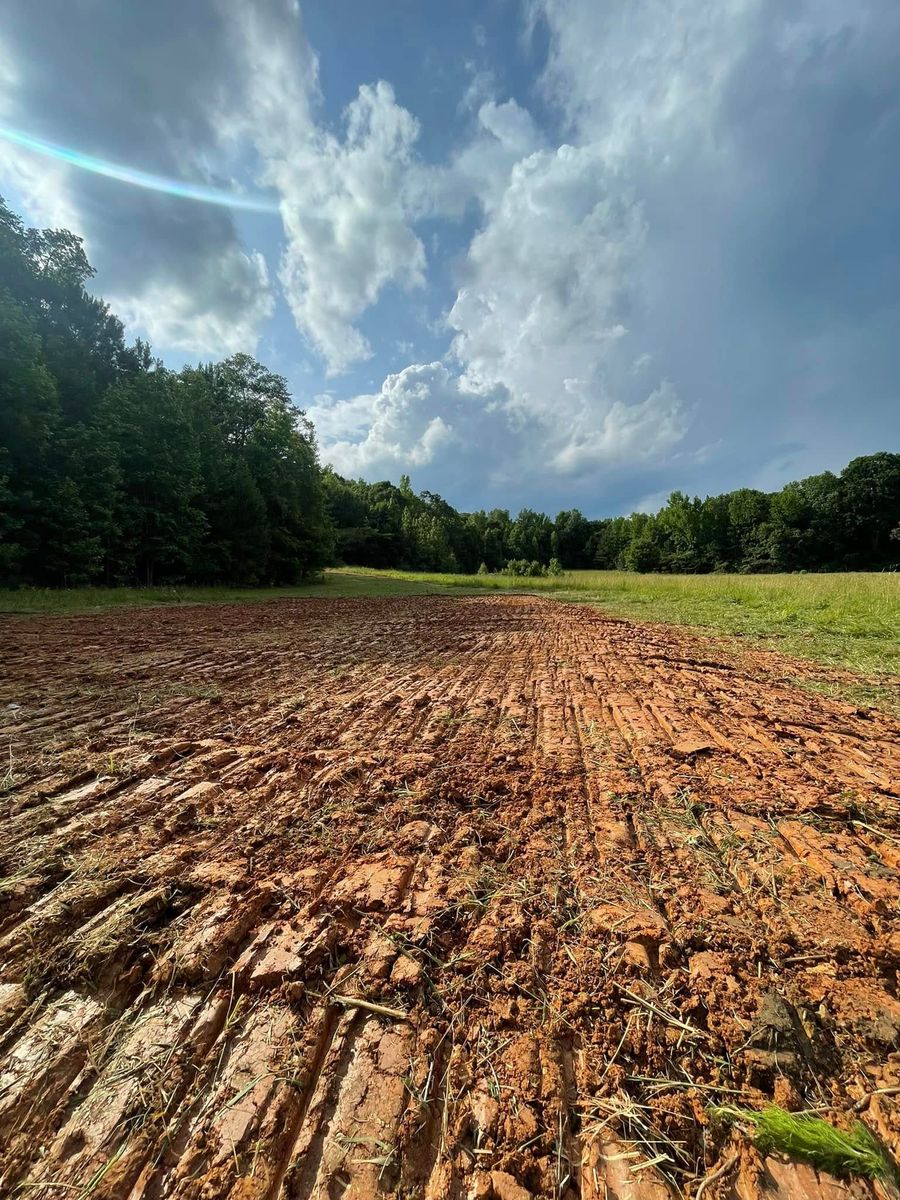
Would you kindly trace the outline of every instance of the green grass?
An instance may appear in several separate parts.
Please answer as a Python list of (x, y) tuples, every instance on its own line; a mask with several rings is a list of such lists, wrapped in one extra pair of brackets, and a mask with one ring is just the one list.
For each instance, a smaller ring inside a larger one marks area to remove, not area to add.
[(356, 567), (353, 573), (374, 579), (395, 578), (446, 588), (510, 590), (544, 594), (553, 598), (593, 604), (609, 613), (637, 620), (699, 627), (712, 632), (738, 636), (796, 657), (842, 667), (878, 683), (895, 684), (900, 676), (900, 575), (884, 573), (745, 575), (643, 575), (612, 571), (577, 571), (550, 578), (528, 579), (504, 576), (453, 575), (403, 572), (368, 572)]
[(853, 1175), (899, 1183), (900, 1176), (894, 1163), (866, 1126), (856, 1120), (848, 1132), (841, 1131), (822, 1119), (810, 1114), (788, 1112), (774, 1104), (757, 1111), (727, 1106), (713, 1110), (714, 1116), (748, 1125), (754, 1129), (754, 1143), (762, 1153), (780, 1153), (805, 1162), (838, 1178), (846, 1178)]
[(121, 607), (256, 602), (276, 599), (321, 597), (328, 598), (386, 596), (441, 593), (457, 589), (395, 576), (357, 573), (343, 570), (326, 572), (322, 581), (288, 587), (261, 587), (257, 588), (202, 586), (129, 587), (89, 587), (66, 589), (0, 589), (0, 614), (29, 615), (56, 615), (86, 613)]
[(671, 576), (598, 571), (569, 572), (558, 577), (540, 579), (341, 568), (327, 571), (322, 581), (291, 588), (216, 588), (212, 587), (39, 589), (0, 592), (0, 614), (60, 614), (96, 611), (127, 605), (226, 603), (305, 597), (376, 597), (506, 590), (541, 594), (557, 599), (592, 604), (609, 613), (637, 620), (688, 626), (744, 639), (751, 644), (777, 649), (790, 656), (848, 670), (859, 676), (858, 683), (800, 676), (795, 682), (810, 689), (840, 696), (853, 703), (875, 704), (900, 714), (900, 575), (883, 573)]

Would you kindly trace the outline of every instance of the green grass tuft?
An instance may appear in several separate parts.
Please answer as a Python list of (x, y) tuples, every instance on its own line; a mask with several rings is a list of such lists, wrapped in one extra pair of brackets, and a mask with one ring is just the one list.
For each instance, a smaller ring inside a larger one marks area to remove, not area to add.
[(294, 586), (273, 587), (203, 586), (184, 585), (151, 587), (85, 587), (65, 589), (38, 588), (0, 589), (0, 615), (70, 615), (130, 607), (180, 606), (202, 604), (228, 604), (290, 599), (324, 598), (329, 599), (383, 597), (429, 594), (458, 594), (459, 589), (391, 575), (365, 574), (347, 571), (328, 571), (319, 579)]
[(890, 1157), (867, 1127), (857, 1120), (847, 1133), (811, 1114), (790, 1112), (771, 1104), (759, 1111), (727, 1106), (712, 1109), (713, 1114), (723, 1119), (749, 1124), (755, 1128), (754, 1144), (763, 1153), (780, 1153), (805, 1162), (838, 1178), (858, 1175), (866, 1178), (900, 1182), (900, 1173)]

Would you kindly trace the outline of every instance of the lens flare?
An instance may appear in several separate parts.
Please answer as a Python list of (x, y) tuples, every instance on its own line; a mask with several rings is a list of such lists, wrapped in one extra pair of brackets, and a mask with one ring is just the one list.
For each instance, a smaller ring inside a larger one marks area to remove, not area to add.
[(278, 201), (265, 196), (237, 193), (157, 175), (114, 163), (36, 138), (18, 130), (0, 126), (0, 138), (76, 167), (125, 183), (185, 199), (255, 212), (278, 213)]

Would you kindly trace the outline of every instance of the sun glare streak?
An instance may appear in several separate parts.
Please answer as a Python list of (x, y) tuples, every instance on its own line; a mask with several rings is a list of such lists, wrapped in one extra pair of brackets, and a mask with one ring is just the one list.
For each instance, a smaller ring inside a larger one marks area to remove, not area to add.
[(114, 163), (36, 138), (17, 130), (0, 125), (0, 137), (7, 141), (73, 166), (125, 183), (181, 198), (254, 212), (277, 213), (279, 209), (277, 200), (257, 195), (247, 195), (197, 184), (189, 183)]

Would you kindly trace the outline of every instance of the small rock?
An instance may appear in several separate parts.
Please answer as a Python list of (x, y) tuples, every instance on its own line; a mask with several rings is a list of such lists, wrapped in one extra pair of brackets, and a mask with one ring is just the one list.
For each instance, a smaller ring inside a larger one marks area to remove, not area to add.
[(393, 985), (400, 987), (414, 987), (420, 982), (422, 975), (422, 965), (407, 955), (400, 955), (393, 967), (390, 978)]
[(503, 1171), (491, 1171), (490, 1176), (493, 1196), (498, 1200), (532, 1200), (533, 1194), (508, 1173)]

